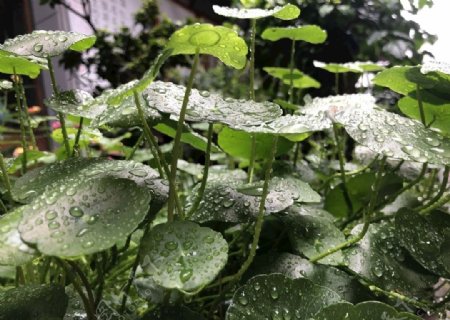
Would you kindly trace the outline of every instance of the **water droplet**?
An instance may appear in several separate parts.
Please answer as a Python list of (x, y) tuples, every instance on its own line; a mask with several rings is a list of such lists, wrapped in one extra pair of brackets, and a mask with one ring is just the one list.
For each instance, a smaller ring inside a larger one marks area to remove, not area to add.
[(275, 300), (278, 299), (279, 296), (278, 291), (276, 287), (272, 287), (270, 290), (270, 294), (271, 298)]
[(209, 243), (207, 244), (212, 244), (214, 241), (214, 237), (209, 235), (204, 238), (204, 242)]
[(79, 237), (81, 237), (85, 235), (88, 231), (88, 229), (86, 228), (82, 228), (77, 234), (76, 236)]
[(247, 297), (246, 297), (243, 295), (239, 297), (238, 300), (241, 305), (246, 306), (248, 304), (248, 300)]
[(225, 199), (223, 203), (223, 206), (226, 208), (230, 208), (235, 203), (233, 199)]
[(92, 241), (87, 241), (87, 242), (83, 244), (83, 248), (91, 248), (94, 244), (94, 242)]
[(185, 283), (185, 282), (189, 281), (193, 274), (193, 270), (191, 269), (183, 269), (180, 273), (180, 278), (181, 282)]
[(48, 211), (47, 211), (45, 215), (45, 218), (48, 220), (54, 220), (57, 216), (58, 215), (56, 211), (52, 210)]
[(51, 229), (56, 229), (60, 227), (60, 223), (59, 223), (56, 221), (52, 221), (48, 223), (48, 228)]
[(173, 241), (168, 241), (170, 242), (165, 243), (165, 248), (171, 251), (173, 251), (177, 249), (178, 247), (178, 243), (177, 243)]
[(74, 217), (79, 218), (83, 216), (84, 214), (83, 210), (79, 207), (77, 206), (73, 206), (75, 207), (71, 207), (69, 210), (70, 215)]
[(43, 50), (43, 45), (38, 43), (34, 45), (33, 49), (34, 51), (39, 53), (40, 52)]
[(145, 177), (149, 174), (143, 169), (137, 168), (138, 169), (133, 169), (129, 171), (130, 173), (131, 174), (137, 177)]

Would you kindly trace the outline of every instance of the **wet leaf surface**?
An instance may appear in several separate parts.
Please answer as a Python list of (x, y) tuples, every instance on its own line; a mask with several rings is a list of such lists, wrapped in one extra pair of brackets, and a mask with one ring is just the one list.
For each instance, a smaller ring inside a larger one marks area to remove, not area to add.
[(284, 6), (278, 6), (272, 9), (246, 8), (241, 9), (237, 8), (223, 7), (215, 5), (213, 7), (214, 12), (219, 15), (231, 18), (242, 19), (258, 19), (273, 16), (279, 19), (284, 20), (289, 20), (296, 19), (300, 14), (300, 10), (296, 5), (288, 4)]

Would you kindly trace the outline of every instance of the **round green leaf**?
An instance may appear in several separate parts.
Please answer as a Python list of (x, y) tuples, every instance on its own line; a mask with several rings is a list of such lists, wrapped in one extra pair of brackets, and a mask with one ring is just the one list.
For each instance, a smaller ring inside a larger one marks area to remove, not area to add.
[(229, 28), (221, 26), (214, 26), (210, 24), (198, 24), (186, 26), (176, 31), (169, 39), (166, 47), (172, 50), (172, 55), (187, 54), (195, 54), (197, 51), (201, 54), (211, 55), (217, 58), (227, 65), (237, 69), (243, 69), (246, 63), (246, 56), (248, 52), (248, 48), (244, 40), (233, 30)]
[[(334, 218), (331, 214), (323, 210), (317, 209), (313, 207), (303, 206), (292, 206), (286, 211), (287, 215), (282, 217), (287, 229), (291, 244), (294, 250), (299, 253), (311, 258), (324, 252), (329, 249), (333, 248), (347, 240), (344, 235), (333, 223)], [(343, 263), (343, 254), (339, 251), (320, 260), (321, 264), (338, 265)]]
[(179, 305), (181, 306), (166, 306), (158, 308), (145, 315), (141, 320), (204, 320), (203, 316), (197, 313), (192, 311), (185, 306)]
[(213, 8), (214, 12), (219, 15), (231, 18), (242, 19), (258, 19), (273, 16), (279, 19), (284, 20), (292, 20), (297, 18), (300, 14), (300, 10), (296, 5), (288, 4), (284, 6), (278, 6), (272, 9), (261, 9), (257, 8), (245, 9), (232, 8), (228, 7), (222, 7), (214, 4)]
[[(445, 242), (446, 238), (450, 239), (450, 233), (448, 237), (442, 232), (433, 226), (426, 218), (411, 210), (405, 209), (401, 209), (395, 216), (395, 231), (397, 239), (401, 244), (411, 255), (418, 262), (425, 268), (438, 275), (446, 278), (450, 277), (445, 260), (440, 253), (441, 244)], [(450, 221), (450, 217), (446, 214), (442, 214), (440, 220), (445, 220)]]
[(111, 177), (102, 177), (86, 181), (82, 179), (68, 179), (57, 188), (46, 191), (32, 201), (23, 211), (23, 219), (19, 226), (19, 231), (23, 240), (29, 243), (35, 244), (38, 250), (47, 255), (65, 257), (74, 257), (98, 252), (109, 248), (125, 238), (138, 227), (139, 223), (143, 221), (148, 211), (151, 198), (149, 191), (130, 180)]
[(199, 290), (212, 281), (226, 264), (228, 253), (228, 245), (220, 233), (216, 232), (209, 228), (200, 226), (192, 222), (186, 221), (176, 221), (155, 226), (143, 239), (141, 243), (140, 259), (140, 263), (145, 273), (149, 275), (159, 285), (165, 288), (172, 289), (176, 289), (186, 292), (194, 292)]
[(342, 124), (351, 137), (359, 143), (367, 147), (378, 154), (382, 154), (388, 157), (424, 163), (429, 163), (445, 165), (450, 163), (450, 140), (437, 133), (425, 128), (422, 124), (415, 120), (409, 119), (393, 113), (378, 109), (349, 109), (331, 108), (327, 114), (336, 122)]
[(35, 251), (22, 241), (18, 229), (19, 224), (22, 218), (22, 212), (25, 207), (18, 207), (18, 208), (10, 212), (0, 216), (0, 265), (19, 266), (31, 261), (35, 256)]
[(17, 180), (12, 190), (13, 196), (19, 202), (27, 203), (31, 201), (39, 195), (50, 189), (57, 189), (63, 186), (69, 190), (69, 194), (77, 190), (70, 186), (71, 181), (83, 180), (86, 184), (91, 180), (109, 176), (116, 178), (129, 179), (139, 186), (148, 188), (151, 191), (153, 199), (164, 203), (167, 197), (168, 190), (167, 183), (160, 180), (157, 172), (149, 167), (133, 161), (112, 161), (105, 159), (72, 159), (55, 163), (44, 167), (38, 168), (28, 172)]
[(0, 294), (0, 320), (10, 320), (14, 319), (21, 320), (63, 320), (68, 304), (68, 296), (64, 293), (64, 288), (58, 285), (28, 285), (12, 289), (9, 290)]
[(16, 55), (9, 52), (4, 51), (0, 49), (0, 73), (9, 74), (13, 74), (15, 73), (19, 75), (25, 75), (33, 79), (37, 77), (40, 73), (42, 67), (38, 64), (22, 57)]
[[(437, 95), (428, 90), (421, 90), (420, 95), (425, 116), (425, 121), (427, 124), (431, 124), (430, 127), (440, 131), (445, 136), (450, 136), (450, 103), (448, 98)], [(398, 106), (402, 112), (404, 114), (411, 118), (421, 121), (419, 106), (419, 103), (416, 92), (411, 92), (408, 96), (404, 97), (398, 101)]]
[(86, 35), (74, 32), (37, 30), (27, 34), (18, 36), (12, 39), (7, 40), (0, 46), (0, 50), (3, 50), (14, 53), (20, 56), (34, 56), (43, 58), (56, 56), (62, 54), (65, 50), (83, 51), (93, 46), (96, 40), (96, 37), (92, 35)]
[(237, 290), (234, 295), (230, 306), (226, 314), (226, 320), (259, 320), (264, 319), (269, 316), (273, 319), (285, 319), (289, 317), (300, 320), (308, 320), (322, 309), (329, 305), (342, 301), (337, 293), (325, 287), (319, 286), (306, 279), (290, 279), (280, 274), (265, 275), (257, 276), (251, 279), (242, 287)]
[(311, 320), (331, 320), (329, 319), (338, 320), (378, 320), (382, 319), (397, 320), (420, 320), (421, 318), (413, 314), (405, 312), (399, 312), (392, 307), (383, 303), (375, 301), (367, 301), (357, 305), (353, 305), (348, 303), (340, 303), (329, 306), (320, 311), (318, 314), (311, 318)]
[[(401, 247), (395, 235), (395, 229), (392, 223), (384, 222), (383, 223), (371, 224), (364, 238), (354, 246), (348, 248), (343, 250), (346, 260), (349, 269), (378, 286), (386, 290), (391, 290), (398, 293), (413, 296), (431, 298), (432, 287), (436, 282), (438, 277), (430, 274), (408, 256), (406, 251)], [(357, 234), (362, 230), (362, 225), (358, 225), (352, 231), (352, 236)]]
[(81, 90), (76, 89), (74, 90), (60, 92), (58, 95), (53, 95), (49, 98), (45, 100), (45, 105), (51, 108), (56, 111), (75, 116), (79, 117), (83, 117), (89, 119), (93, 119), (104, 112), (107, 106), (103, 104), (92, 104), (94, 99), (88, 92)]
[(301, 89), (310, 88), (320, 88), (321, 84), (313, 78), (296, 69), (293, 70), (292, 75), (290, 69), (288, 68), (268, 67), (264, 67), (263, 70), (272, 76), (278, 78), (282, 80), (284, 84), (289, 85), (292, 83), (293, 87)]
[(326, 63), (318, 61), (313, 61), (313, 65), (318, 68), (320, 68), (332, 73), (345, 73), (349, 72), (358, 73), (362, 73), (363, 71), (359, 66), (351, 62), (349, 63)]
[(314, 44), (319, 44), (324, 42), (327, 38), (327, 32), (318, 26), (314, 25), (306, 25), (308, 26), (292, 27), (273, 27), (265, 29), (261, 36), (264, 40), (275, 41), (286, 38), (291, 40), (308, 42)]
[[(254, 101), (240, 100), (229, 98), (223, 98), (219, 94), (193, 89), (190, 94), (189, 103), (187, 107), (186, 120), (197, 122), (218, 122), (230, 126), (241, 125), (258, 125), (271, 121), (282, 114), (282, 110), (278, 105), (268, 102), (259, 103)], [(168, 82), (155, 81), (144, 92), (144, 98), (147, 102), (148, 106), (156, 109), (163, 113), (174, 114), (178, 120), (183, 99), (186, 87)]]
[(325, 265), (312, 263), (308, 260), (296, 255), (285, 253), (275, 254), (271, 253), (263, 256), (256, 257), (250, 271), (251, 275), (276, 273), (280, 273), (292, 279), (305, 278), (311, 280), (314, 284), (326, 287), (334, 291), (340, 295), (342, 299), (355, 303), (368, 300), (372, 298), (371, 292), (356, 279), (350, 275), (343, 271), (334, 267)]

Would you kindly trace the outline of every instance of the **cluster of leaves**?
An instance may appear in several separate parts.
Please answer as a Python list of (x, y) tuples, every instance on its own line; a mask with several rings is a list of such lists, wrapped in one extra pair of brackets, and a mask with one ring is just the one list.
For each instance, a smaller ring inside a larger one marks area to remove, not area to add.
[[(59, 31), (38, 31), (9, 40), (0, 46), (0, 72), (13, 75), (13, 82), (2, 84), (2, 90), (15, 89), (23, 150), (19, 163), (0, 154), (1, 183), (0, 252), (0, 319), (203, 319), (308, 319), (391, 320), (418, 319), (421, 312), (444, 317), (450, 297), (434, 295), (437, 283), (445, 289), (450, 273), (450, 215), (445, 205), (450, 199), (447, 187), (450, 170), (450, 143), (447, 124), (440, 119), (445, 110), (431, 103), (433, 97), (445, 99), (450, 89), (449, 65), (435, 62), (415, 67), (395, 67), (387, 69), (377, 63), (315, 64), (333, 74), (348, 72), (363, 74), (381, 71), (373, 82), (405, 95), (399, 104), (404, 116), (384, 110), (369, 93), (347, 94), (306, 100), (304, 106), (293, 103), (294, 88), (314, 88), (321, 84), (295, 67), (295, 51), (298, 40), (318, 45), (326, 40), (328, 34), (318, 26), (268, 28), (260, 36), (267, 41), (291, 40), (291, 58), (288, 68), (269, 66), (264, 70), (289, 86), (289, 101), (259, 102), (254, 99), (256, 25), (262, 20), (295, 20), (301, 12), (297, 6), (287, 5), (265, 10), (251, 7), (252, 1), (242, 1), (246, 8), (213, 7), (219, 15), (251, 21), (250, 47), (232, 28), (207, 24), (192, 24), (175, 31), (143, 77), (106, 91), (96, 98), (81, 90), (60, 92), (54, 78), (51, 58), (68, 50), (79, 52), (92, 47), (96, 37)], [(55, 92), (45, 103), (57, 112), (60, 121), (58, 157), (27, 172), (40, 152), (32, 142), (33, 132), (20, 76), (36, 77), (44, 68), (49, 70)], [(249, 54), (250, 99), (236, 99), (194, 88), (200, 56), (215, 56), (226, 68), (244, 69)], [(96, 156), (89, 144), (93, 136), (110, 141), (101, 134), (119, 128), (137, 128), (143, 133), (131, 151), (116, 143), (118, 161)], [(163, 63), (179, 55), (194, 55), (187, 86), (155, 80)], [(184, 161), (183, 143), (204, 153), (205, 165)], [(155, 130), (174, 139), (169, 146), (159, 144)], [(66, 119), (78, 119), (79, 126), (71, 128)], [(21, 169), (20, 177), (10, 176), (16, 165)], [(139, 148), (144, 139), (149, 147)]]

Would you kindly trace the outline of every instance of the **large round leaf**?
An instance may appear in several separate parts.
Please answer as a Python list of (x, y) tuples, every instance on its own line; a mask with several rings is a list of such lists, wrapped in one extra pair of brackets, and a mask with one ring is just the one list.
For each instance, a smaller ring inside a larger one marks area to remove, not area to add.
[(65, 293), (63, 287), (55, 285), (28, 285), (8, 290), (8, 291), (0, 293), (0, 320), (63, 320), (64, 315), (68, 304), (68, 297)]
[(278, 78), (282, 80), (284, 84), (289, 85), (292, 83), (293, 87), (301, 89), (310, 88), (320, 88), (321, 84), (313, 78), (305, 74), (299, 70), (294, 68), (292, 72), (289, 68), (269, 67), (264, 67), (263, 70), (272, 76)]
[[(437, 228), (429, 221), (424, 217), (413, 211), (406, 209), (401, 209), (395, 216), (395, 231), (397, 239), (406, 250), (424, 267), (434, 273), (445, 278), (449, 278), (450, 276), (446, 263), (450, 257), (441, 254), (441, 246), (446, 240), (450, 240), (450, 229), (447, 230), (447, 236), (444, 231)], [(450, 215), (441, 212), (440, 219), (442, 224), (447, 219), (447, 225), (450, 221)]]
[(306, 278), (310, 280), (315, 284), (329, 288), (339, 294), (344, 300), (354, 303), (361, 302), (373, 298), (371, 293), (368, 288), (362, 285), (357, 279), (343, 271), (334, 267), (325, 265), (312, 263), (308, 260), (296, 255), (285, 253), (275, 254), (271, 253), (266, 255), (256, 257), (249, 271), (249, 276), (261, 274), (280, 273), (292, 279), (302, 278)]
[(168, 191), (167, 183), (160, 180), (157, 172), (151, 168), (142, 164), (132, 161), (112, 161), (105, 159), (72, 159), (59, 162), (43, 167), (38, 168), (28, 172), (17, 180), (12, 191), (14, 198), (20, 202), (28, 203), (39, 195), (48, 190), (58, 189), (63, 186), (69, 190), (68, 193), (76, 192), (76, 189), (70, 186), (70, 182), (81, 180), (88, 184), (91, 180), (109, 176), (117, 178), (129, 179), (141, 187), (146, 187), (151, 191), (153, 199), (159, 202), (165, 202)]
[(31, 33), (15, 37), (15, 38), (6, 40), (3, 45), (0, 45), (0, 49), (22, 56), (51, 57), (59, 55), (68, 50), (78, 51), (81, 52), (93, 46), (96, 40), (96, 37), (92, 35), (86, 35), (74, 32), (37, 30)]
[(216, 232), (209, 228), (200, 226), (192, 222), (186, 221), (179, 221), (157, 225), (143, 238), (141, 245), (140, 258), (140, 263), (145, 273), (149, 275), (158, 285), (170, 289), (176, 289), (186, 292), (194, 292), (199, 290), (212, 281), (226, 264), (228, 255), (228, 245), (220, 233)]
[(288, 4), (284, 6), (278, 6), (272, 9), (246, 8), (242, 9), (226, 7), (215, 5), (213, 7), (214, 12), (219, 15), (231, 18), (242, 19), (258, 19), (273, 16), (279, 19), (284, 20), (289, 20), (296, 19), (300, 14), (300, 10), (296, 5)]
[(419, 320), (422, 319), (413, 314), (405, 312), (399, 312), (392, 307), (383, 303), (374, 301), (367, 301), (369, 302), (364, 302), (354, 306), (354, 305), (347, 303), (340, 303), (329, 306), (320, 311), (318, 314), (311, 318), (311, 320), (381, 320), (379, 319), (388, 320)]
[[(348, 248), (343, 251), (347, 261), (347, 265), (349, 269), (378, 286), (386, 290), (391, 290), (405, 295), (431, 298), (430, 292), (432, 287), (439, 278), (432, 275), (415, 262), (399, 244), (395, 234), (395, 230), (393, 224), (388, 222), (383, 223), (371, 224), (364, 238), (354, 246)], [(363, 225), (358, 225), (351, 231), (354, 236), (361, 231)]]
[(93, 119), (104, 112), (107, 106), (103, 104), (90, 105), (94, 99), (88, 92), (81, 90), (76, 89), (73, 90), (61, 92), (57, 95), (53, 95), (49, 98), (45, 100), (46, 106), (51, 108), (56, 111), (75, 116), (79, 117), (83, 117), (89, 119)]
[(169, 39), (166, 47), (172, 50), (172, 55), (187, 54), (195, 54), (197, 51), (201, 54), (211, 55), (217, 58), (227, 65), (237, 69), (242, 69), (246, 63), (246, 56), (248, 52), (248, 48), (244, 40), (232, 29), (221, 26), (214, 26), (210, 24), (202, 24), (199, 23), (186, 26), (176, 31)]
[[(304, 255), (309, 258), (316, 256), (346, 241), (344, 234), (335, 226), (333, 222), (334, 218), (331, 214), (323, 210), (312, 207), (304, 206), (292, 206), (286, 211), (287, 215), (282, 217), (287, 229), (291, 244), (295, 251)], [(338, 265), (343, 263), (343, 254), (339, 251), (320, 260), (320, 263), (334, 265)]]
[[(186, 120), (200, 122), (219, 122), (230, 126), (237, 125), (257, 125), (271, 121), (282, 114), (282, 110), (278, 105), (268, 102), (259, 103), (254, 101), (240, 100), (229, 98), (223, 98), (219, 94), (193, 89), (190, 95), (189, 103), (187, 107)], [(181, 108), (186, 87), (167, 82), (156, 81), (144, 91), (144, 97), (147, 101), (149, 107), (157, 109), (161, 112), (174, 115), (178, 118)]]
[(28, 76), (33, 79), (37, 77), (40, 73), (42, 67), (39, 64), (24, 58), (2, 50), (0, 50), (0, 73), (24, 75)]
[(98, 252), (109, 248), (125, 238), (138, 227), (148, 213), (151, 197), (148, 190), (138, 186), (135, 181), (108, 176), (87, 181), (81, 178), (75, 179), (68, 179), (64, 182), (59, 182), (58, 187), (44, 192), (23, 209), (23, 219), (18, 227), (23, 240), (36, 246), (39, 251), (47, 255), (66, 257), (73, 257)]
[(283, 28), (281, 27), (273, 27), (265, 29), (261, 36), (264, 40), (275, 41), (286, 38), (291, 40), (308, 42), (314, 44), (318, 44), (322, 43), (326, 40), (327, 36), (327, 32), (318, 26), (314, 25), (306, 25), (308, 26), (292, 27)]
[(289, 318), (301, 320), (308, 320), (319, 311), (327, 306), (341, 301), (340, 296), (335, 292), (325, 287), (319, 286), (308, 280), (303, 278), (292, 280), (280, 274), (265, 275), (257, 276), (251, 279), (242, 287), (235, 292), (231, 305), (227, 311), (226, 320), (259, 320), (264, 319), (269, 316), (273, 319), (284, 319)]
[(0, 265), (19, 266), (31, 261), (35, 255), (35, 251), (22, 241), (18, 229), (19, 224), (22, 218), (22, 212), (25, 207), (20, 207), (1, 216), (0, 217)]

